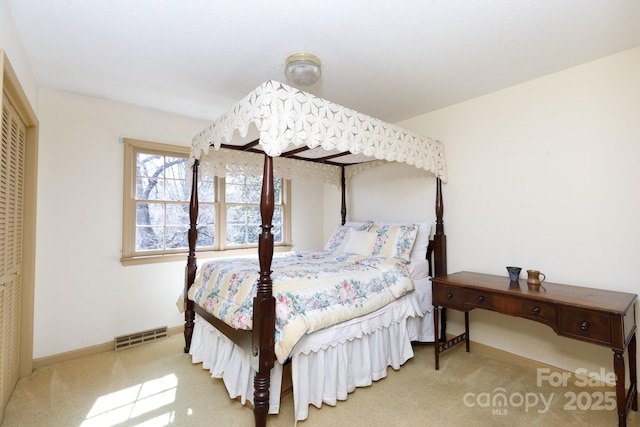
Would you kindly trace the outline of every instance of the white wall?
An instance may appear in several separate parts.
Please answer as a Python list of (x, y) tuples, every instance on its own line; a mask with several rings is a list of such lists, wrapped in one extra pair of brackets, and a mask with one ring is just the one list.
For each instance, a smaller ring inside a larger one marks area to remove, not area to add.
[(315, 183), (297, 180), (299, 181), (292, 182), (292, 230), (293, 249), (296, 251), (317, 250), (322, 248), (325, 240), (323, 232), (324, 222), (323, 218), (324, 200), (324, 184), (320, 183)]
[(38, 89), (38, 85), (32, 72), (30, 64), (14, 23), (9, 6), (7, 1), (0, 1), (0, 49), (5, 51), (23, 89), (34, 111), (37, 111)]
[(373, 220), (380, 220), (398, 222), (423, 222), (429, 220), (435, 222), (435, 200), (436, 180), (434, 176), (428, 172), (408, 165), (395, 163), (375, 169), (364, 171), (351, 179), (347, 204), (350, 219), (358, 221)]
[[(120, 264), (122, 223), (123, 149), (120, 136), (189, 146), (191, 138), (205, 126), (207, 122), (128, 105), (51, 90), (41, 89), (40, 94), (40, 165), (39, 169), (34, 357), (38, 358), (111, 341), (116, 336), (162, 326), (180, 326), (184, 319), (174, 306), (183, 285), (185, 261), (124, 267)], [(296, 182), (292, 187), (292, 198), (303, 205), (294, 204), (292, 211), (295, 249), (312, 249), (322, 245), (322, 230), (304, 224), (322, 223), (323, 185)]]
[[(411, 130), (443, 140), (450, 181), (444, 186), (445, 230), (448, 236), (448, 272), (464, 270), (506, 275), (505, 266), (516, 265), (544, 272), (550, 282), (571, 284), (638, 293), (637, 271), (640, 235), (640, 167), (640, 77), (640, 47), (399, 123)], [(582, 366), (594, 371), (602, 367), (612, 371), (612, 352), (608, 349), (558, 337), (548, 326), (483, 311), (471, 313), (471, 338), (479, 342), (572, 371)], [(451, 314), (456, 321), (449, 324), (452, 332), (463, 331), (462, 316)]]

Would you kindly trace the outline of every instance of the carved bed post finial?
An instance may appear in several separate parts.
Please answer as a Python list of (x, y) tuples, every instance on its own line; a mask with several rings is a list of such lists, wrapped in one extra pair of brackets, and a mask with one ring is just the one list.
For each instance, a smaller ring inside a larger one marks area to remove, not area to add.
[(345, 165), (341, 165), (341, 188), (342, 192), (341, 207), (341, 225), (344, 225), (346, 222), (347, 207), (346, 206), (346, 186), (345, 169)]
[(193, 305), (195, 304), (187, 297), (189, 289), (194, 282), (197, 268), (196, 253), (197, 228), (198, 206), (198, 173), (199, 161), (195, 160), (192, 171), (192, 184), (189, 208), (190, 222), (190, 227), (188, 231), (188, 242), (189, 248), (188, 252), (187, 265), (185, 269), (185, 284), (183, 296), (184, 300), (184, 308), (185, 322), (184, 331), (185, 343), (184, 352), (188, 353), (190, 348), (194, 325), (195, 314)]
[(260, 208), (262, 221), (258, 244), (260, 271), (257, 293), (253, 306), (253, 322), (252, 342), (253, 352), (258, 358), (258, 369), (254, 378), (254, 417), (256, 426), (266, 426), (269, 402), (270, 372), (275, 360), (275, 301), (272, 292), (271, 267), (274, 249), (274, 238), (272, 232), (272, 223), (274, 208), (273, 158), (265, 154), (261, 201)]

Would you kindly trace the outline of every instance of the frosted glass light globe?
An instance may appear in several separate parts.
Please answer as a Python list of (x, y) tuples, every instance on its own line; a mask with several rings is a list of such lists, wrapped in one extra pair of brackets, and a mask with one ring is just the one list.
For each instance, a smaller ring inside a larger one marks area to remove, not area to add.
[(321, 76), (321, 63), (319, 58), (312, 54), (301, 53), (291, 55), (286, 59), (285, 74), (286, 78), (295, 85), (300, 86), (310, 86), (317, 82)]

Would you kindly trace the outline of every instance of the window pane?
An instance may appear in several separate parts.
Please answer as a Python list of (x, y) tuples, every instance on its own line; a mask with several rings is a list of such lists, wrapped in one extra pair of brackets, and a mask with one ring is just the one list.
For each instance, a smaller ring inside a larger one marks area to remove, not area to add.
[(273, 220), (272, 219), (273, 224), (282, 224), (283, 222), (283, 211), (282, 207), (275, 207), (274, 211)]
[(262, 223), (260, 210), (258, 206), (247, 206), (245, 210), (247, 218), (247, 223), (249, 224), (258, 225), (258, 226)]
[(166, 209), (166, 225), (189, 225), (190, 221), (189, 216), (189, 204), (167, 204)]
[(143, 200), (176, 200), (185, 201), (189, 199), (190, 191), (186, 182), (187, 169), (186, 171), (187, 158), (172, 157), (153, 154), (137, 153), (137, 165), (136, 172), (137, 176), (136, 187), (136, 198)]
[(214, 246), (214, 240), (215, 228), (212, 226), (198, 226), (197, 231), (198, 229), (197, 242), (197, 248), (210, 247)]
[(215, 206), (210, 204), (200, 204), (199, 209), (197, 223), (199, 225), (215, 225)]
[[(197, 249), (206, 247), (210, 248), (214, 246), (215, 240), (215, 205), (211, 204), (200, 204), (199, 209), (197, 223), (197, 230), (198, 232), (196, 242)], [(185, 205), (186, 219), (185, 227), (187, 231), (185, 235), (185, 248), (188, 248), (188, 232), (189, 226), (188, 205)]]
[[(198, 184), (198, 198), (200, 202), (214, 202), (215, 186), (212, 180), (203, 181)], [(190, 184), (188, 187), (189, 197), (184, 200), (189, 200), (190, 196)]]
[(243, 225), (227, 225), (227, 244), (234, 245), (242, 245), (246, 244), (246, 233), (247, 227)]
[(153, 178), (137, 178), (136, 183), (136, 199), (141, 200), (162, 200), (164, 197), (164, 181), (159, 179)]
[(275, 204), (282, 204), (282, 190), (281, 186), (282, 180), (277, 179), (279, 180), (275, 180), (274, 185), (274, 198)]
[[(188, 204), (167, 205), (167, 225), (185, 224), (181, 227), (167, 227), (167, 248), (188, 248), (188, 230), (190, 225), (189, 208)], [(215, 228), (215, 205), (211, 204), (200, 204), (198, 213), (197, 226), (198, 233), (196, 241), (197, 248), (208, 247), (214, 246)], [(175, 234), (172, 238), (172, 228), (174, 229)], [(182, 236), (177, 235), (182, 232)]]
[(243, 186), (232, 184), (226, 184), (225, 193), (225, 198), (227, 202), (232, 203), (241, 203), (245, 202), (245, 187)]
[(245, 177), (243, 176), (237, 176), (227, 175), (225, 179), (227, 185), (228, 184), (233, 184), (244, 185), (245, 181)]
[(158, 250), (163, 249), (164, 233), (164, 227), (136, 227), (136, 251), (154, 250)]
[(167, 179), (165, 182), (166, 191), (165, 196), (165, 200), (176, 201), (188, 201), (190, 198), (190, 188), (185, 180), (181, 180)]
[(136, 156), (136, 175), (140, 177), (163, 177), (164, 163), (164, 156), (155, 154), (137, 153)]
[(260, 175), (252, 175), (246, 177), (246, 181), (247, 185), (260, 186), (262, 185), (262, 176)]
[(188, 159), (179, 157), (171, 157), (167, 156), (165, 159), (165, 178), (169, 179), (186, 180), (187, 172), (187, 167)]
[(246, 215), (245, 211), (247, 209), (243, 206), (227, 206), (227, 224), (246, 224)]
[(164, 225), (164, 204), (156, 203), (137, 203), (136, 208), (136, 225), (140, 226), (159, 225)]
[(166, 229), (166, 249), (188, 248), (188, 226), (167, 226)]
[(246, 202), (249, 203), (260, 203), (261, 197), (261, 193), (262, 189), (261, 186), (247, 186), (246, 189)]
[(275, 225), (272, 227), (272, 231), (274, 238), (274, 243), (282, 243), (283, 241), (282, 225)]
[(258, 237), (261, 232), (261, 227), (256, 225), (252, 225), (247, 228), (247, 243), (250, 244), (257, 244), (258, 242)]

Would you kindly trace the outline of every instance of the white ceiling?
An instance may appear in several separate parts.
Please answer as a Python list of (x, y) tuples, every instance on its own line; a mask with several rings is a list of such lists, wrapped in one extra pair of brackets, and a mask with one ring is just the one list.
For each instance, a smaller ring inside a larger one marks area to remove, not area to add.
[(316, 95), (386, 121), (394, 122), (428, 112), (544, 75), (640, 45), (640, 0), (625, 0), (287, 0), (7, 0), (39, 86), (160, 109), (200, 118), (215, 119), (244, 95), (269, 79), (286, 82), (283, 73), (285, 59), (290, 53), (309, 52), (321, 57), (324, 72), (320, 81), (306, 90)]

